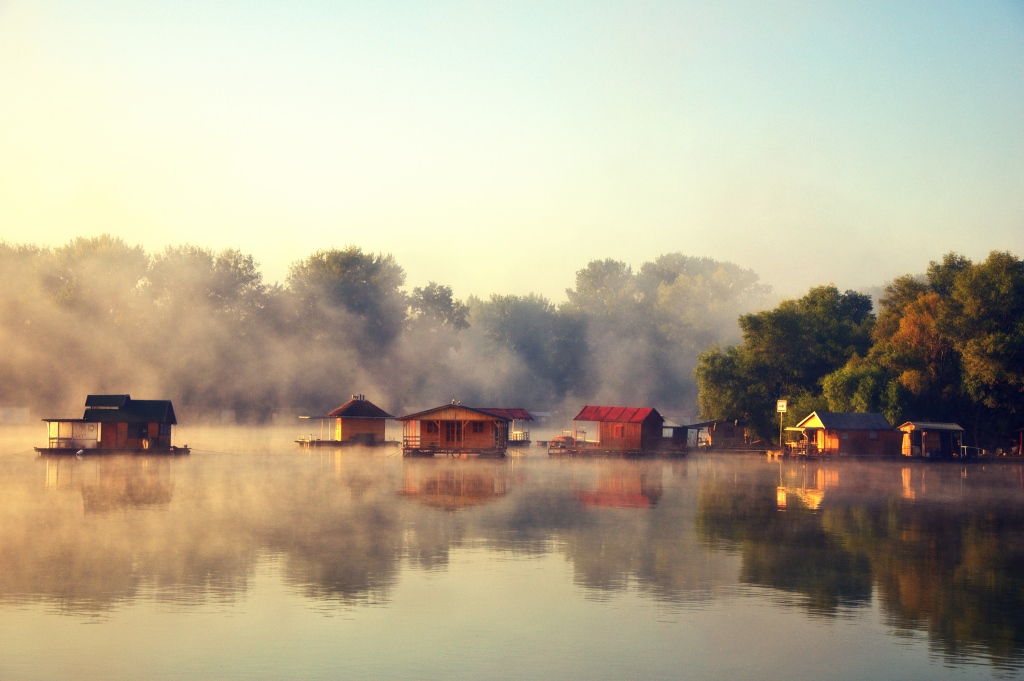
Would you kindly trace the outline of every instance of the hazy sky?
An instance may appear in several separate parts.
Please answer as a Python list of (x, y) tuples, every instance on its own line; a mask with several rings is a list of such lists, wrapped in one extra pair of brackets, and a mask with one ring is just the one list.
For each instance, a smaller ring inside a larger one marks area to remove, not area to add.
[(753, 268), (782, 293), (799, 293), (816, 282), (859, 288), (923, 267), (950, 249), (981, 259), (993, 248), (1024, 254), (1024, 4), (1017, 2), (692, 3), (688, 2), (226, 2), (173, 0), (61, 2), (0, 1), (0, 240), (58, 245), (76, 236), (109, 232), (154, 251), (185, 242), (253, 253), (270, 281), (284, 278), (289, 263), (323, 247), (354, 245), (395, 254), (415, 286), (433, 280), (454, 285), (457, 295), (538, 291), (560, 301), (576, 270), (595, 258), (614, 257), (635, 265), (668, 251), (705, 255)]

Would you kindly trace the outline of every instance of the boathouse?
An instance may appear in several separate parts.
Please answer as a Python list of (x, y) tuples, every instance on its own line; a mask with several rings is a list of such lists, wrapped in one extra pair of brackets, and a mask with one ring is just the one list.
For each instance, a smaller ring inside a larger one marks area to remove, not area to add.
[(507, 448), (509, 423), (512, 419), (506, 416), (493, 414), (481, 409), (464, 406), (454, 401), (450, 404), (396, 418), (403, 423), (403, 455), (408, 456), (430, 456), (439, 453), (455, 456), (472, 454), (486, 456), (504, 456)]
[[(656, 409), (644, 407), (628, 407), (584, 406), (574, 419), (574, 428), (573, 435), (576, 448), (590, 448), (607, 452), (638, 452), (659, 449), (663, 440), (663, 418)], [(587, 427), (591, 422), (595, 426), (593, 432)], [(587, 438), (594, 435), (594, 439)]]
[(395, 417), (364, 398), (364, 394), (352, 395), (350, 400), (323, 416), (300, 416), (299, 419), (320, 420), (320, 439), (314, 439), (311, 433), (309, 438), (300, 438), (297, 442), (306, 446), (353, 444), (372, 445), (384, 443), (386, 420)]
[(85, 413), (81, 419), (43, 419), (48, 428), (48, 446), (37, 451), (54, 453), (84, 450), (169, 451), (176, 449), (172, 446), (172, 428), (177, 422), (171, 400), (132, 400), (128, 394), (112, 395), (87, 395)]
[(795, 426), (785, 429), (791, 433), (797, 433), (801, 439), (788, 448), (791, 453), (798, 454), (830, 456), (837, 455), (864, 456), (900, 456), (902, 433), (892, 427), (881, 413), (856, 413), (812, 412)]
[(525, 446), (530, 444), (530, 432), (526, 423), (534, 420), (531, 413), (525, 409), (521, 408), (504, 408), (480, 407), (479, 410), (493, 415), (505, 417), (509, 419), (508, 435), (508, 444), (511, 446)]
[(962, 450), (961, 446), (964, 429), (956, 423), (947, 423), (916, 421), (908, 421), (897, 428), (903, 433), (902, 440), (902, 455), (910, 457), (945, 458), (960, 457)]
[(730, 449), (747, 447), (751, 441), (746, 423), (740, 420), (732, 419), (717, 419), (686, 426), (687, 430), (696, 431), (696, 443), (698, 447), (715, 448), (723, 448)]

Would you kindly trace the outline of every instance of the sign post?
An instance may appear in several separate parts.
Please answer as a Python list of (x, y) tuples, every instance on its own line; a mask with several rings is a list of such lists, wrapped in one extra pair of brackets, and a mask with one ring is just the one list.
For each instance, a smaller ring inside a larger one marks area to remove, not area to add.
[(783, 418), (788, 408), (788, 400), (781, 399), (777, 401), (777, 411), (779, 414), (780, 423), (779, 432), (780, 455), (782, 453), (783, 447)]

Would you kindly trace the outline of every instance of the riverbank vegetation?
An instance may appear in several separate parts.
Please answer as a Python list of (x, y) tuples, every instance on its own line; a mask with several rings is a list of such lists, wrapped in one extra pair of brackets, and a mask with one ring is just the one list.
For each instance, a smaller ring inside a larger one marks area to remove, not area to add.
[(789, 399), (787, 426), (814, 410), (882, 413), (895, 425), (910, 419), (957, 422), (967, 428), (969, 437), (982, 446), (1009, 444), (1024, 420), (1024, 261), (1008, 252), (992, 252), (986, 260), (976, 263), (954, 252), (929, 265), (924, 276), (902, 275), (887, 286), (874, 314), (869, 296), (850, 291), (841, 294), (834, 286), (813, 287), (803, 298), (782, 302), (776, 309), (741, 315), (742, 343), (732, 346), (714, 346), (700, 355), (696, 368), (701, 414), (708, 418), (743, 418), (768, 440), (777, 432), (776, 399)]

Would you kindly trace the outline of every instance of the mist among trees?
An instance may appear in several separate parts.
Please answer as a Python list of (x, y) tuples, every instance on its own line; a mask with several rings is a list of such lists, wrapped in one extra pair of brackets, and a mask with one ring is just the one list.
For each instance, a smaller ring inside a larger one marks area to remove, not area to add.
[(232, 409), (243, 419), (258, 423), (282, 407), (320, 413), (359, 391), (395, 413), (457, 399), (469, 404), (571, 410), (588, 401), (654, 405), (669, 413), (694, 414), (697, 394), (693, 371), (698, 355), (710, 345), (739, 341), (738, 314), (763, 307), (768, 291), (753, 271), (710, 259), (667, 254), (634, 269), (616, 260), (594, 261), (580, 271), (561, 305), (535, 294), (475, 296), (461, 302), (444, 281), (408, 289), (403, 267), (390, 255), (367, 253), (356, 247), (321, 250), (293, 264), (283, 285), (265, 283), (253, 257), (233, 249), (217, 252), (191, 245), (175, 246), (154, 255), (114, 237), (80, 238), (55, 249), (0, 243), (0, 405), (30, 407), (40, 415), (74, 414), (89, 392), (127, 392), (142, 398), (172, 398), (180, 414), (218, 418), (222, 409)]

